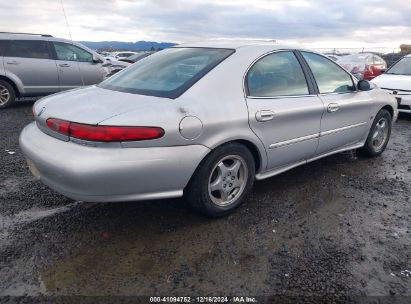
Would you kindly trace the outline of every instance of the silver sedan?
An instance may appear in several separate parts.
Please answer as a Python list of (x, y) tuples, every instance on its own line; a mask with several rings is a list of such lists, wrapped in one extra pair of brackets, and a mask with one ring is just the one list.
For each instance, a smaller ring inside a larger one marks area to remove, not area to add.
[(91, 202), (133, 201), (184, 196), (194, 208), (207, 215), (216, 217), (226, 215), (241, 203), (256, 179), (265, 179), (300, 165), (339, 152), (356, 149), (369, 156), (377, 156), (383, 152), (389, 140), (392, 124), (398, 115), (396, 99), (364, 80), (359, 81), (333, 61), (319, 54), (266, 42), (217, 41), (173, 47), (149, 56), (96, 86), (56, 94), (39, 100), (33, 107), (35, 120), (21, 132), (20, 143), (32, 173), (48, 186), (73, 199)]

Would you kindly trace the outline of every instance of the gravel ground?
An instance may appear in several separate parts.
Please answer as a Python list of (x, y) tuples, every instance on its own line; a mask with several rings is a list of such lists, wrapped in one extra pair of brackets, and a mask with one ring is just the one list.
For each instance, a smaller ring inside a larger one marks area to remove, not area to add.
[(345, 302), (363, 297), (381, 297), (390, 303), (411, 298), (411, 116), (402, 116), (394, 126), (390, 143), (384, 154), (374, 159), (358, 158), (355, 153), (343, 153), (305, 165), (270, 179), (257, 182), (246, 203), (235, 213), (227, 218), (216, 220), (207, 219), (192, 213), (181, 199), (130, 203), (95, 204), (75, 202), (56, 193), (32, 178), (18, 145), (18, 136), (22, 128), (32, 120), (30, 103), (23, 103), (15, 108), (0, 110), (0, 295), (7, 296), (102, 296), (106, 295), (127, 296), (241, 295), (272, 296), (276, 299), (321, 302)]

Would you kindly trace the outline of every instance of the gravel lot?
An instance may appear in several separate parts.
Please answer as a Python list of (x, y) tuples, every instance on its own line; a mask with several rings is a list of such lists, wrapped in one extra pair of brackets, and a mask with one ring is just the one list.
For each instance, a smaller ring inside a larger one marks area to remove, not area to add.
[(370, 159), (356, 157), (355, 153), (338, 154), (309, 164), (256, 184), (246, 203), (234, 214), (227, 218), (216, 220), (207, 219), (192, 213), (181, 199), (130, 203), (95, 204), (75, 202), (56, 193), (32, 178), (18, 145), (18, 136), (22, 128), (32, 120), (30, 103), (23, 104), (0, 112), (0, 295), (117, 295), (180, 296), (231, 295), (275, 296), (284, 299), (299, 299), (343, 302), (363, 296), (382, 296), (390, 302), (404, 300), (411, 295), (411, 116), (402, 116), (395, 125), (388, 148), (381, 157)]

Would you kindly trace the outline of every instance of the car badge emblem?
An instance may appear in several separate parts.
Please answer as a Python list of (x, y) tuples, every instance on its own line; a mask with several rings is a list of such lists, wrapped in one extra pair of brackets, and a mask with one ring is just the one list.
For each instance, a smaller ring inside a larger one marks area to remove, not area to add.
[(392, 93), (392, 94), (397, 95), (398, 93), (398, 91), (394, 90)]

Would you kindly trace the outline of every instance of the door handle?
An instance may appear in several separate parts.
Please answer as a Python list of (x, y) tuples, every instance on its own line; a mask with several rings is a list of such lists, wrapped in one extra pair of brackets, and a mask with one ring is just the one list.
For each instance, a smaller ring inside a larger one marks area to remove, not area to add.
[(275, 114), (273, 111), (269, 110), (263, 110), (256, 112), (255, 116), (257, 121), (261, 122), (268, 121), (273, 119)]
[(17, 65), (20, 63), (14, 60), (12, 61), (7, 61), (7, 64), (13, 65)]
[(59, 64), (60, 67), (70, 67), (70, 65), (68, 64)]
[(331, 113), (331, 112), (335, 112), (339, 110), (340, 109), (339, 104), (335, 103), (330, 103), (327, 108), (327, 111)]

